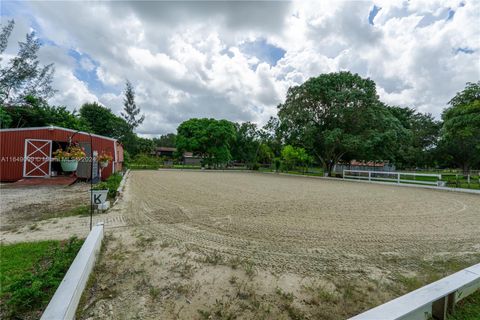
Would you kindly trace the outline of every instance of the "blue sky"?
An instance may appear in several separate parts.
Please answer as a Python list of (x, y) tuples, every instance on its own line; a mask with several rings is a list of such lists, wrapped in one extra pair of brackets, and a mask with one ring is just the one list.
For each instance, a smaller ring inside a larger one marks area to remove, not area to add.
[(49, 102), (77, 109), (84, 102), (97, 101), (120, 113), (122, 106), (122, 92), (126, 78), (130, 79), (137, 91), (137, 103), (148, 117), (138, 131), (142, 135), (151, 136), (174, 131), (180, 122), (191, 117), (220, 117), (235, 121), (252, 121), (261, 125), (276, 113), (276, 106), (284, 100), (287, 89), (321, 73), (349, 70), (374, 80), (381, 100), (388, 104), (412, 107), (439, 117), (450, 98), (468, 82), (480, 79), (479, 33), (480, 1), (448, 1), (443, 2), (417, 1), (382, 2), (378, 1), (214, 2), (100, 2), (36, 1), (30, 2), (2, 1), (0, 5), (2, 22), (11, 17), (17, 22), (6, 54), (15, 54), (17, 41), (21, 41), (29, 30), (35, 30), (44, 44), (39, 54), (42, 64), (54, 63), (56, 67), (54, 84), (58, 92)]
[(276, 65), (277, 61), (281, 59), (285, 54), (286, 51), (281, 48), (274, 45), (270, 44), (264, 39), (259, 39), (250, 42), (246, 42), (240, 45), (240, 49), (245, 53), (252, 56), (257, 57), (261, 61), (265, 62), (272, 66)]

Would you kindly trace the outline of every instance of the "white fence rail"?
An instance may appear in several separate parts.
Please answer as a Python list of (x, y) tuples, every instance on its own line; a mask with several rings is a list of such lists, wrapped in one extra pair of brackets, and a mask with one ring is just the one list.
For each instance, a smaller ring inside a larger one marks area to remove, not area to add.
[[(367, 180), (370, 181), (386, 181), (398, 183), (409, 183), (416, 184), (429, 185), (442, 186), (441, 179), (441, 174), (423, 174), (419, 173), (397, 172), (376, 171), (356, 170), (348, 170), (344, 169), (342, 174), (343, 178)], [(435, 181), (416, 180), (417, 177), (425, 177)]]
[(100, 223), (93, 227), (73, 262), (41, 317), (41, 320), (62, 319), (74, 319), (76, 310), (82, 294), (95, 263), (96, 258), (100, 250), (104, 232), (103, 223)]
[(352, 318), (349, 320), (425, 320), (431, 318), (442, 320), (446, 319), (447, 315), (452, 312), (456, 303), (474, 292), (480, 288), (480, 264), (477, 264), (421, 288), (367, 311)]

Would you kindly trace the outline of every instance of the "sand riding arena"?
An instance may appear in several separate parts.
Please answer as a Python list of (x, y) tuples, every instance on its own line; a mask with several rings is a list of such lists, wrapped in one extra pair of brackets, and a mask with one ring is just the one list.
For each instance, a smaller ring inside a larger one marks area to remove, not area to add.
[(161, 170), (157, 171), (132, 171), (127, 179), (124, 195), (108, 215), (121, 215), (126, 227), (108, 229), (105, 248), (96, 271), (96, 283), (87, 293), (81, 311), (82, 317), (127, 318), (204, 319), (342, 319), (397, 296), (447, 273), (480, 261), (480, 197), (476, 195), (425, 189), (331, 180), (269, 173)]

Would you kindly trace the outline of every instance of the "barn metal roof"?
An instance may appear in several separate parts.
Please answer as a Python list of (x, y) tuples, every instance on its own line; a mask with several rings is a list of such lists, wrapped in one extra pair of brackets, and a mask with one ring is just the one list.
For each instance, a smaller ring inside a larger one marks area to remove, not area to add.
[[(80, 134), (90, 135), (90, 133), (82, 131), (79, 131), (71, 129), (61, 127), (53, 126), (45, 126), (43, 127), (34, 127), (16, 128), (12, 128), (0, 129), (0, 132), (18, 131), (37, 130), (42, 130), (46, 129), (51, 130), (55, 129), (60, 130), (72, 132), (76, 132)], [(117, 141), (117, 139), (116, 139), (95, 134), (92, 133), (91, 135), (96, 137), (113, 141)]]

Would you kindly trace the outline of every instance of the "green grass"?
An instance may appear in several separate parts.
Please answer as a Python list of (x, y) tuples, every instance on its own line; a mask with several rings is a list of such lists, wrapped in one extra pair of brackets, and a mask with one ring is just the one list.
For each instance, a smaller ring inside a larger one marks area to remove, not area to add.
[(48, 303), (83, 243), (80, 239), (73, 238), (67, 241), (46, 241), (5, 245), (0, 245), (0, 319), (31, 319), (38, 318)]
[(186, 165), (177, 164), (173, 165), (173, 168), (178, 169), (201, 169), (201, 167), (199, 164), (198, 166), (194, 165)]
[(12, 280), (32, 269), (34, 265), (41, 257), (58, 243), (58, 241), (41, 241), (43, 242), (22, 243), (7, 245), (0, 245), (0, 284), (1, 282), (0, 291), (0, 295), (3, 295), (5, 288), (12, 284)]
[[(298, 175), (315, 176), (324, 176), (324, 170), (321, 168), (313, 167), (309, 167), (307, 171), (302, 171), (301, 169), (295, 170), (284, 170), (278, 171), (281, 173), (285, 173)], [(258, 171), (261, 172), (275, 172), (274, 168), (260, 167)]]
[(141, 164), (137, 164), (133, 163), (128, 166), (128, 168), (131, 170), (156, 170), (160, 168), (160, 165), (155, 165)]
[(75, 216), (84, 216), (89, 214), (90, 210), (90, 206), (88, 205), (80, 205), (80, 206), (69, 209), (62, 211), (48, 212), (43, 215), (42, 214), (41, 220), (56, 218)]
[(480, 290), (477, 290), (476, 292), (469, 296), (464, 299), (457, 304), (453, 313), (453, 314), (447, 317), (448, 320), (476, 320), (480, 319)]

